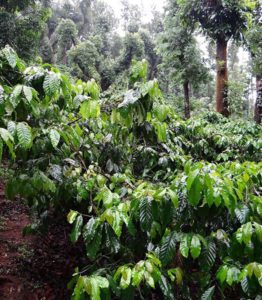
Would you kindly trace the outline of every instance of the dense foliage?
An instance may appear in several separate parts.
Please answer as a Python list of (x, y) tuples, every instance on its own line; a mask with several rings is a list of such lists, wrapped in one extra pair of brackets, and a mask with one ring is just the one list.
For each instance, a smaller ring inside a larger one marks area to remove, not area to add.
[[(142, 5), (135, 4), (129, 0), (121, 0), (121, 7), (117, 15), (109, 2), (101, 0), (44, 0), (40, 1), (28, 0), (0, 1), (0, 48), (10, 45), (26, 62), (42, 62), (52, 64), (66, 73), (84, 81), (95, 79), (103, 91), (128, 86), (128, 70), (133, 59), (140, 60), (145, 59), (149, 62), (148, 81), (157, 78), (164, 97), (176, 107), (177, 113), (187, 118), (199, 111), (215, 109), (226, 116), (241, 116), (247, 119), (253, 118), (257, 123), (261, 123), (262, 110), (261, 97), (262, 93), (260, 40), (261, 26), (261, 1), (257, 0), (203, 0), (199, 1), (167, 0), (159, 12), (152, 3), (150, 21), (149, 14)], [(235, 61), (236, 67), (233, 72), (231, 67), (231, 44), (235, 46), (235, 57), (239, 55), (245, 57), (239, 49), (244, 46), (251, 56), (245, 63), (243, 59)], [(256, 87), (254, 87), (252, 77), (256, 77)], [(213, 43), (216, 43), (216, 51)], [(254, 90), (256, 89), (256, 100)]]
[(27, 67), (9, 46), (0, 51), (1, 74), (0, 101), (0, 142), (1, 156), (10, 158), (10, 167), (15, 169), (15, 177), (11, 178), (6, 187), (6, 194), (10, 199), (20, 194), (39, 215), (41, 223), (45, 223), (57, 211), (62, 217), (66, 213), (68, 222), (72, 224), (71, 241), (84, 247), (86, 254), (82, 265), (78, 266), (69, 285), (73, 299), (152, 299), (158, 297), (162, 299), (259, 299), (262, 295), (262, 207), (261, 198), (262, 170), (261, 157), (262, 135), (261, 127), (251, 122), (229, 120), (216, 113), (207, 113), (184, 122), (165, 101), (156, 80), (147, 81), (147, 63), (143, 61), (133, 61), (129, 77), (129, 90), (123, 90), (110, 101), (110, 95), (101, 93), (99, 85), (94, 81), (74, 81), (50, 65), (37, 65)]

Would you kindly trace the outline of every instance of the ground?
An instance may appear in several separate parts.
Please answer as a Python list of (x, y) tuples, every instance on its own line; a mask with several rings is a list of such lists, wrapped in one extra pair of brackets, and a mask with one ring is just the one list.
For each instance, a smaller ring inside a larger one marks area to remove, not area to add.
[(31, 219), (28, 208), (22, 200), (17, 198), (13, 201), (7, 200), (4, 193), (4, 182), (0, 183), (0, 300), (50, 300), (69, 299), (70, 293), (67, 288), (67, 284), (70, 279), (75, 267), (78, 263), (74, 257), (79, 257), (75, 248), (70, 243), (67, 239), (67, 230), (69, 230), (65, 222), (64, 226), (54, 224), (47, 233), (43, 234), (31, 235), (23, 236), (23, 228), (31, 223)]

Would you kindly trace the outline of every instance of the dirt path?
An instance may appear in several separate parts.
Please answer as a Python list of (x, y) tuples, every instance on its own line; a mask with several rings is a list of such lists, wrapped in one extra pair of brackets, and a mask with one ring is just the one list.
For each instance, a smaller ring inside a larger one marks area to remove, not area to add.
[(30, 223), (28, 207), (19, 200), (9, 201), (4, 197), (4, 186), (0, 181), (0, 300), (60, 300), (69, 299), (69, 293), (67, 289), (67, 284), (70, 278), (74, 268), (78, 262), (73, 259), (77, 252), (69, 243), (66, 237), (67, 235), (65, 232), (66, 224), (62, 226), (55, 226), (48, 234), (41, 236), (29, 236), (23, 237), (22, 232), (23, 228)]
[(11, 202), (6, 200), (4, 196), (4, 189), (3, 184), (0, 184), (0, 299), (36, 299), (22, 274), (20, 274), (20, 261), (30, 255), (30, 251), (35, 240), (31, 237), (22, 237), (22, 231), (25, 226), (29, 224), (28, 212), (24, 206), (17, 201)]

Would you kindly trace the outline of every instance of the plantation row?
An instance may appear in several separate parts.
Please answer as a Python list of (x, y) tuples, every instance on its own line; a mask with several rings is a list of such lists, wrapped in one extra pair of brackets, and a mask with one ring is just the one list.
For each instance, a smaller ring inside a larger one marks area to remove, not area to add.
[(74, 82), (50, 64), (26, 67), (9, 46), (0, 51), (0, 142), (1, 156), (10, 158), (10, 165), (15, 171), (15, 176), (10, 179), (6, 187), (6, 194), (11, 199), (20, 194), (38, 214), (43, 225), (55, 210), (62, 215), (66, 212), (68, 221), (72, 226), (71, 241), (85, 247), (87, 265), (77, 266), (69, 285), (73, 299), (152, 299), (157, 296), (164, 299), (261, 299), (262, 295), (262, 189), (262, 166), (261, 159), (262, 133), (261, 126), (245, 121), (233, 121), (211, 112), (187, 121), (182, 120), (170, 105), (166, 104), (155, 80), (147, 82), (147, 65), (145, 61), (133, 62), (128, 91), (106, 97), (94, 80), (86, 82), (78, 81)]

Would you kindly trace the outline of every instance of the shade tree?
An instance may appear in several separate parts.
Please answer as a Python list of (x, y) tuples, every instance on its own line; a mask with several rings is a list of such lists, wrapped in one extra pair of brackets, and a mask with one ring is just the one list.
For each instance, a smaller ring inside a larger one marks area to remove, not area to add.
[(158, 52), (162, 59), (161, 68), (164, 69), (163, 76), (168, 76), (168, 79), (177, 84), (181, 84), (183, 88), (184, 98), (184, 114), (186, 118), (190, 118), (190, 86), (196, 87), (207, 80), (208, 76), (208, 71), (201, 57), (201, 52), (193, 35), (193, 31), (190, 27), (181, 25), (182, 20), (180, 13), (181, 13), (180, 8), (177, 4), (172, 1), (169, 1), (166, 11), (164, 26), (164, 31), (160, 38), (158, 45)]
[(248, 27), (249, 14), (252, 12), (254, 1), (239, 0), (229, 0), (225, 1), (219, 0), (193, 0), (191, 1), (181, 0), (178, 1), (184, 12), (185, 19), (187, 20), (188, 24), (199, 24), (202, 31), (216, 42), (216, 74), (217, 72), (216, 81), (216, 110), (227, 117), (230, 114), (227, 96), (228, 92), (227, 81), (228, 83), (228, 71), (227, 58), (228, 42), (230, 39), (239, 40), (243, 40), (243, 34)]
[(257, 95), (255, 104), (254, 115), (254, 120), (261, 125), (262, 121), (262, 38), (261, 40), (262, 32), (262, 5), (258, 2), (254, 11), (253, 18), (248, 31), (246, 35), (246, 44), (249, 50), (251, 55), (253, 68), (253, 72), (256, 78), (256, 93)]

